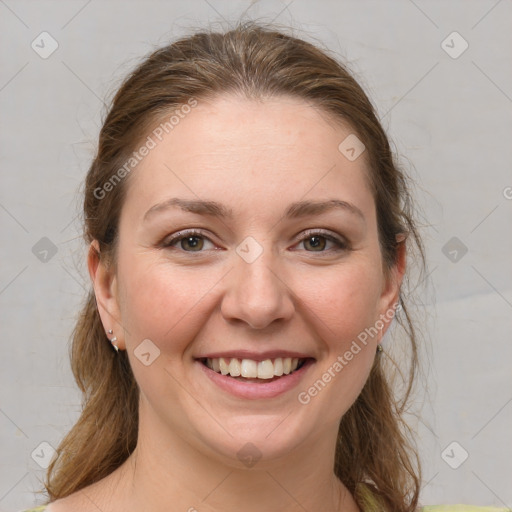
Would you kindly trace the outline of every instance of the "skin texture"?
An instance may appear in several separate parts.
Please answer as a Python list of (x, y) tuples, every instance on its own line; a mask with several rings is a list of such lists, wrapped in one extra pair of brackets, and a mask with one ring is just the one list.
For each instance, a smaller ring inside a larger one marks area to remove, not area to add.
[[(138, 447), (126, 463), (107, 478), (66, 499), (55, 502), (53, 510), (93, 510), (98, 506), (105, 512), (117, 510), (243, 511), (358, 510), (352, 497), (333, 474), (334, 448), (340, 419), (360, 393), (371, 368), (378, 344), (390, 321), (353, 358), (306, 406), (296, 399), (327, 371), (364, 329), (370, 327), (396, 304), (406, 260), (402, 249), (397, 264), (386, 279), (377, 234), (375, 204), (367, 182), (365, 154), (351, 163), (337, 148), (352, 131), (301, 100), (285, 97), (254, 101), (226, 95), (209, 102), (201, 101), (144, 159), (129, 177), (127, 195), (121, 214), (116, 266), (107, 268), (91, 249), (88, 263), (105, 330), (113, 328), (120, 350), (127, 350), (141, 393)], [(296, 388), (275, 398), (260, 400), (239, 399), (219, 389), (206, 377), (193, 359), (208, 352), (236, 349), (301, 351), (317, 359)], [(221, 219), (168, 207), (152, 213), (144, 220), (146, 211), (172, 197), (218, 201), (234, 212), (233, 218)], [(323, 201), (335, 198), (354, 204), (365, 218), (339, 209), (295, 219), (283, 218), (288, 205), (297, 201)], [(147, 338), (160, 349), (160, 356), (147, 367), (134, 356), (134, 349)], [(235, 250), (250, 235), (263, 250), (256, 260), (248, 264)], [(193, 227), (204, 232), (196, 241), (200, 252), (184, 240), (164, 248), (171, 235)], [(237, 452), (250, 441), (263, 456), (251, 469), (237, 459)], [(346, 249), (324, 238), (312, 239), (306, 230), (320, 230), (349, 242)]]

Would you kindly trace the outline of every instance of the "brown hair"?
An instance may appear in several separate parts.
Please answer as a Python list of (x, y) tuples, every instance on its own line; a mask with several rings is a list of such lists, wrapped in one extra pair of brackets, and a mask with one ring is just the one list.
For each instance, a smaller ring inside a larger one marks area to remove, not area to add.
[[(128, 76), (114, 97), (100, 133), (98, 150), (86, 178), (84, 206), (86, 241), (99, 240), (101, 257), (114, 263), (118, 223), (126, 186), (126, 179), (98, 194), (125, 163), (153, 127), (193, 98), (200, 100), (231, 92), (253, 98), (287, 95), (305, 100), (342, 122), (349, 124), (366, 146), (370, 181), (376, 206), (379, 237), (385, 269), (389, 270), (396, 263), (398, 244), (406, 242), (408, 253), (419, 248), (419, 261), (424, 263), (424, 250), (413, 218), (407, 178), (395, 162), (387, 137), (365, 92), (348, 71), (329, 52), (272, 26), (245, 21), (227, 32), (203, 31), (178, 40), (153, 52)], [(114, 352), (107, 339), (98, 312), (95, 296), (91, 291), (75, 327), (71, 352), (72, 371), (83, 396), (83, 410), (79, 419), (60, 444), (56, 458), (49, 467), (45, 484), (50, 501), (65, 497), (103, 478), (120, 466), (133, 451), (137, 443), (139, 391), (125, 351)], [(397, 321), (405, 333), (410, 353), (401, 401), (395, 397), (392, 376), (399, 367), (385, 369), (386, 355), (377, 357), (361, 394), (340, 421), (334, 471), (362, 507), (365, 499), (358, 494), (358, 484), (366, 482), (380, 501), (382, 510), (411, 512), (417, 507), (420, 487), (420, 465), (411, 434), (403, 417), (418, 364), (417, 336), (401, 292)], [(400, 233), (408, 235), (405, 241), (396, 240)]]

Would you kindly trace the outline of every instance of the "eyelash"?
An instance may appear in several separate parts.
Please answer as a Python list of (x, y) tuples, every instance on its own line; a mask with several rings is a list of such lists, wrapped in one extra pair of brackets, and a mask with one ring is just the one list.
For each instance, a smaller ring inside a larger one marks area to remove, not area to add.
[[(303, 234), (305, 235), (296, 242), (301, 243), (310, 238), (315, 236), (319, 236), (334, 243), (337, 247), (333, 249), (321, 251), (305, 251), (313, 253), (317, 252), (321, 254), (329, 253), (331, 251), (348, 251), (351, 249), (349, 243), (336, 237), (328, 232), (316, 229), (318, 230), (308, 230)], [(191, 237), (200, 237), (205, 239), (211, 241), (203, 232), (199, 230), (192, 229), (187, 231), (181, 231), (176, 235), (163, 241), (161, 245), (164, 248), (168, 248), (184, 239)], [(205, 251), (187, 251), (180, 249), (183, 252), (193, 254), (199, 254)]]

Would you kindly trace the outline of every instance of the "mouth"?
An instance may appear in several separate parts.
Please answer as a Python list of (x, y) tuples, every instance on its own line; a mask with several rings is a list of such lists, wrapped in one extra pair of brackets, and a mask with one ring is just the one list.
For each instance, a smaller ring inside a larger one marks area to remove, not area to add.
[(195, 358), (196, 367), (209, 379), (205, 382), (213, 383), (216, 388), (238, 398), (255, 400), (260, 399), (268, 399), (276, 397), (297, 388), (309, 370), (316, 362), (316, 358), (279, 357), (260, 360), (222, 357), (216, 357), (208, 358)]
[(283, 376), (289, 375), (301, 369), (308, 360), (313, 358), (303, 358), (279, 357), (272, 359), (267, 359), (262, 361), (258, 361), (250, 359), (228, 358), (204, 358), (198, 359), (203, 365), (219, 374), (230, 377), (243, 382), (257, 382), (262, 383), (275, 381)]

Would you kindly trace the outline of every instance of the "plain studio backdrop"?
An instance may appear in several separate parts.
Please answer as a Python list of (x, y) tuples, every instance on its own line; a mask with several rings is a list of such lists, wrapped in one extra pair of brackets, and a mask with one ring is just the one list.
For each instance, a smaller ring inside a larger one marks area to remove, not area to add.
[(512, 335), (512, 200), (511, 147), (512, 60), (511, 1), (450, 1), (239, 1), (203, 0), (136, 2), (86, 0), (62, 2), (0, 0), (0, 100), (1, 180), (0, 203), (1, 247), (0, 288), (2, 347), (0, 361), (0, 512), (11, 512), (42, 501), (36, 494), (52, 451), (80, 414), (80, 398), (71, 375), (68, 357), (69, 338), (79, 306), (89, 284), (84, 262), (85, 247), (80, 238), (79, 190), (94, 151), (105, 104), (128, 71), (149, 51), (200, 26), (233, 24), (245, 11), (245, 17), (294, 26), (298, 35), (332, 49), (352, 70), (372, 99), (404, 165), (418, 185), (413, 191), (423, 212), (422, 230), (427, 248), (428, 276), (421, 285), (419, 313), (426, 319), (424, 329), (431, 344), (426, 379), (429, 391), (416, 397), (423, 419), (415, 424), (424, 471), (421, 504), (464, 503), (512, 507)]

